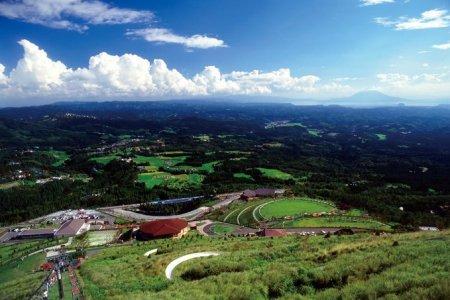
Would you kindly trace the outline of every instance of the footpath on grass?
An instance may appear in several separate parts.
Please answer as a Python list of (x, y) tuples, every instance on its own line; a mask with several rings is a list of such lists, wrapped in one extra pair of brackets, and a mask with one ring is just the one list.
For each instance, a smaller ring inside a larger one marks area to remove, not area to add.
[(175, 267), (184, 262), (195, 258), (207, 257), (212, 256), (217, 256), (220, 254), (217, 252), (197, 252), (199, 253), (194, 253), (183, 256), (180, 257), (174, 260), (166, 267), (165, 274), (167, 279), (171, 280), (172, 278), (172, 273), (175, 268)]

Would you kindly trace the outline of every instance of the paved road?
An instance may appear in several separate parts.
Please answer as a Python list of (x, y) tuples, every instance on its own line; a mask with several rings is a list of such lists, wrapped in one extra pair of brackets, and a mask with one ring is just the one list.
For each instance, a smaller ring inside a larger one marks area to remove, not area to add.
[(180, 257), (172, 261), (166, 268), (165, 273), (166, 277), (170, 280), (172, 279), (172, 273), (175, 267), (179, 265), (180, 263), (196, 258), (213, 256), (217, 256), (220, 254), (217, 252), (197, 252), (199, 253), (194, 253), (183, 256)]
[(128, 219), (140, 221), (155, 220), (161, 219), (180, 218), (190, 221), (191, 220), (196, 220), (200, 218), (209, 212), (227, 206), (234, 201), (240, 199), (241, 192), (236, 192), (238, 193), (233, 193), (218, 195), (218, 198), (222, 200), (211, 207), (200, 207), (196, 209), (186, 213), (177, 215), (163, 216), (155, 216), (142, 214), (135, 212), (126, 210), (132, 208), (136, 208), (141, 204), (136, 204), (117, 206), (105, 207), (97, 209), (102, 212), (118, 217), (122, 217)]

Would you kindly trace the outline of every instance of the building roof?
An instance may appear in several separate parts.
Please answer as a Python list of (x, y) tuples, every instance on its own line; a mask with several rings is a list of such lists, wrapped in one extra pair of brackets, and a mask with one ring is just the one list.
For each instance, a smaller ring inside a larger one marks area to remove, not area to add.
[(53, 235), (55, 231), (54, 229), (50, 228), (45, 228), (41, 229), (31, 229), (20, 232), (18, 236), (30, 236), (47, 235)]
[(252, 198), (250, 197), (255, 197), (256, 195), (255, 191), (247, 189), (248, 190), (244, 190), (242, 194), (242, 196)]
[(71, 236), (76, 235), (81, 228), (85, 223), (85, 219), (73, 219), (67, 221), (61, 225), (61, 226), (55, 234), (55, 235), (60, 236)]
[(258, 188), (260, 189), (256, 189), (255, 192), (256, 196), (271, 196), (275, 195), (275, 191), (274, 189), (264, 188)]
[(173, 219), (168, 219), (156, 220), (144, 223), (140, 226), (140, 230), (143, 234), (155, 237), (162, 236), (175, 235), (179, 233), (188, 226), (188, 222), (182, 219), (175, 218)]
[(287, 231), (283, 229), (264, 229), (256, 233), (260, 236), (268, 237), (272, 237), (285, 236), (287, 233)]

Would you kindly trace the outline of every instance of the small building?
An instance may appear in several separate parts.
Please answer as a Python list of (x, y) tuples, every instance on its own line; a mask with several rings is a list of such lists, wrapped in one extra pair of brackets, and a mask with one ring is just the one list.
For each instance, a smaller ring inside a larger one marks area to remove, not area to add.
[(186, 234), (189, 230), (189, 226), (188, 222), (182, 219), (175, 218), (173, 219), (164, 219), (151, 221), (141, 224), (139, 229), (137, 233), (137, 238), (143, 240), (153, 239), (158, 238), (165, 238), (169, 237), (174, 238), (179, 238)]
[(89, 230), (90, 228), (90, 224), (88, 223), (83, 219), (71, 219), (62, 224), (61, 226), (55, 234), (55, 236), (60, 237), (65, 237), (76, 236), (81, 234)]
[(428, 226), (419, 226), (419, 230), (424, 231), (438, 231), (440, 230), (436, 227)]
[(44, 228), (42, 229), (31, 229), (25, 230), (21, 232), (16, 236), (15, 235), (15, 239), (32, 239), (49, 238), (53, 238), (55, 233), (55, 230), (51, 228)]
[(283, 229), (268, 229), (266, 228), (259, 231), (255, 234), (258, 236), (265, 237), (279, 237), (287, 235), (287, 231)]

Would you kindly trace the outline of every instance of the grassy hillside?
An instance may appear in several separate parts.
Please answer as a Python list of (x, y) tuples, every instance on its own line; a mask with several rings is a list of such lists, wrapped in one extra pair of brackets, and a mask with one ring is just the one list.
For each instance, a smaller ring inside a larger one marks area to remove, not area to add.
[[(312, 237), (288, 237), (272, 239), (262, 238), (206, 238), (192, 234), (180, 240), (172, 241), (162, 240), (110, 248), (87, 260), (79, 270), (88, 299), (231, 299), (260, 299), (269, 298), (302, 299), (372, 299), (380, 297), (392, 299), (444, 299), (450, 297), (450, 231), (435, 233), (418, 233), (398, 234), (381, 237), (367, 234), (326, 238), (322, 236)], [(164, 277), (164, 269), (174, 258), (198, 251), (217, 251), (221, 254), (216, 257), (195, 259), (184, 263), (176, 268), (173, 282)], [(148, 258), (142, 255), (152, 248), (158, 248), (158, 254)]]

